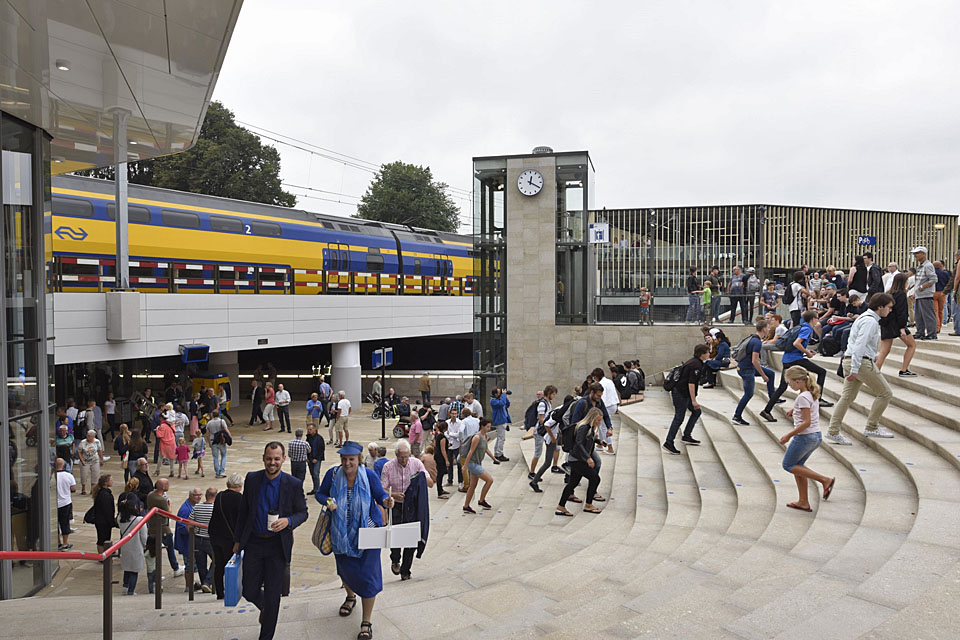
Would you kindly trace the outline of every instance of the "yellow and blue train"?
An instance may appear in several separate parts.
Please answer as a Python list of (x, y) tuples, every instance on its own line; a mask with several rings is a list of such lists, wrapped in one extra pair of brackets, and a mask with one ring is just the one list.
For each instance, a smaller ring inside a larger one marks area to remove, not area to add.
[[(360, 220), (198, 194), (134, 185), (129, 186), (129, 249), (132, 287), (142, 291), (226, 293), (385, 293), (471, 295), (474, 258), (471, 237), (392, 224)], [(116, 208), (113, 182), (76, 176), (57, 176), (52, 181), (52, 213), (53, 287), (59, 291), (98, 291), (111, 288), (114, 278)]]

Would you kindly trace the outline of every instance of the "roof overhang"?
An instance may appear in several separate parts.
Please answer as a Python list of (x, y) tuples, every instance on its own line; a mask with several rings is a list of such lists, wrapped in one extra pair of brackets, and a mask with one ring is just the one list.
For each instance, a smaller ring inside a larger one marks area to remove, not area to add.
[(182, 151), (192, 146), (197, 139), (243, 0), (10, 0), (0, 1), (0, 110), (45, 129), (51, 136), (52, 174), (114, 163), (114, 119), (117, 112), (126, 115), (127, 160), (134, 161)]

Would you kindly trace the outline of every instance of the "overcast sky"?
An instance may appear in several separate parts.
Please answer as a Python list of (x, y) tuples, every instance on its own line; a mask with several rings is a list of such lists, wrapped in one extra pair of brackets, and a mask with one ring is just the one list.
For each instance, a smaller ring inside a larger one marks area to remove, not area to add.
[[(960, 4), (946, 1), (776, 2), (665, 1), (661, 2), (464, 2), (409, 0), (404, 2), (245, 1), (214, 94), (244, 122), (375, 164), (397, 160), (430, 166), (437, 178), (459, 189), (470, 190), (472, 156), (528, 153), (535, 145), (590, 152), (597, 172), (595, 205), (602, 208), (762, 202), (909, 211), (960, 212), (960, 37)], [(279, 144), (283, 160), (282, 177), (288, 183), (342, 194), (290, 190), (350, 204), (301, 198), (298, 207), (349, 216), (373, 175), (368, 172)], [(456, 199), (468, 220), (469, 200)]]

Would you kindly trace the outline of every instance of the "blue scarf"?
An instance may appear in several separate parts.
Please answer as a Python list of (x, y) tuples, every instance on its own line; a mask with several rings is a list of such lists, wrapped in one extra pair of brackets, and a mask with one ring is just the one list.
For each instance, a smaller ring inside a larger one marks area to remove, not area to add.
[(348, 485), (342, 466), (336, 471), (332, 483), (331, 496), (336, 500), (337, 508), (331, 519), (331, 536), (333, 553), (355, 557), (360, 557), (362, 552), (358, 547), (358, 531), (364, 524), (369, 516), (371, 500), (371, 493), (365, 467), (361, 466), (358, 470), (352, 491), (352, 500), (349, 523), (346, 518), (348, 502), (347, 495)]

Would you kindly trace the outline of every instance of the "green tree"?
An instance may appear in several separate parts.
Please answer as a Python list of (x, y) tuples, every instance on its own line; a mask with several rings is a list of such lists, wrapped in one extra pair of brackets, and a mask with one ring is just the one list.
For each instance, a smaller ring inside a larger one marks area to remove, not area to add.
[(458, 228), (460, 211), (444, 190), (448, 187), (445, 183), (434, 181), (430, 167), (421, 167), (398, 161), (382, 165), (362, 198), (354, 217), (456, 233)]
[[(152, 159), (128, 163), (128, 179), (131, 183), (205, 194), (281, 206), (292, 207), (296, 202), (296, 196), (282, 189), (279, 176), (280, 156), (274, 146), (264, 145), (256, 135), (236, 124), (233, 113), (215, 100), (209, 106), (196, 144), (184, 152)], [(109, 179), (113, 178), (113, 167), (78, 172), (78, 174)]]

